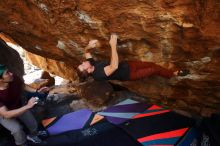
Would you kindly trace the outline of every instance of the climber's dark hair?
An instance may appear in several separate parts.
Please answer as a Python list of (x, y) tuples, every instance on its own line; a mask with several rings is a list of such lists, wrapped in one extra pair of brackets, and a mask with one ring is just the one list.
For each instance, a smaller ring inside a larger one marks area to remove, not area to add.
[(77, 72), (78, 78), (79, 76), (79, 81), (82, 82), (86, 81), (86, 80), (90, 75), (86, 70), (80, 71), (78, 67), (76, 70)]

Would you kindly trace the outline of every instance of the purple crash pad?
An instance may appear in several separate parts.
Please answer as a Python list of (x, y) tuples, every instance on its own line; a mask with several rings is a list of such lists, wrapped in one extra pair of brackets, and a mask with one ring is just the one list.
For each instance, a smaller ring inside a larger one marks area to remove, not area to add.
[(64, 115), (52, 125), (49, 127), (47, 129), (50, 135), (54, 135), (69, 131), (74, 130), (75, 130), (83, 128), (86, 123), (89, 119), (92, 114), (92, 111), (88, 109), (83, 109), (78, 111), (77, 111)]
[(122, 123), (130, 119), (134, 116), (140, 113), (141, 113), (146, 110), (149, 106), (149, 104), (145, 103), (141, 103), (137, 101), (131, 99), (127, 99), (115, 105), (108, 108), (101, 112), (98, 112), (99, 115), (105, 116), (106, 119), (110, 122), (117, 125)]

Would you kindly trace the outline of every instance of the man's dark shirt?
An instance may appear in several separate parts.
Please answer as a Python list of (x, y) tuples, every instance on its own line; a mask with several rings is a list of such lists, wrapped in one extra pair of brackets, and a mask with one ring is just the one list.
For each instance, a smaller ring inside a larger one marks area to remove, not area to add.
[(22, 80), (19, 77), (15, 76), (14, 75), (14, 79), (13, 81), (9, 83), (9, 87), (8, 88), (4, 90), (0, 90), (0, 107), (5, 106), (10, 110), (13, 110), (21, 107), (22, 106), (21, 101), (21, 97), (23, 90), (23, 84), (24, 84)]
[(105, 67), (109, 65), (109, 62), (105, 61), (96, 61), (92, 58), (88, 58), (90, 59), (87, 59), (90, 63), (92, 65), (95, 67), (94, 72), (92, 74), (92, 78), (93, 76), (94, 80), (100, 81), (109, 80), (119, 80), (124, 81), (129, 80), (130, 72), (129, 66), (127, 62), (120, 62), (117, 70), (114, 72), (109, 76), (106, 75), (104, 70), (104, 66)]

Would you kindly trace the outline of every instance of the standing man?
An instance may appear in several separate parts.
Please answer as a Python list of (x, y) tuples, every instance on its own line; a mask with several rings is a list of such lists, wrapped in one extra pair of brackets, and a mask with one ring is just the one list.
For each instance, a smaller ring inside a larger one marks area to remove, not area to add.
[(118, 55), (117, 50), (117, 35), (113, 34), (110, 39), (109, 43), (111, 48), (111, 58), (110, 63), (107, 61), (95, 61), (92, 57), (90, 50), (95, 47), (99, 46), (99, 42), (97, 40), (93, 40), (89, 42), (89, 43), (85, 49), (84, 56), (85, 54), (86, 61), (84, 61), (78, 66), (77, 71), (78, 74), (81, 81), (85, 80), (87, 77), (91, 75), (94, 79), (95, 80), (99, 81), (108, 80), (118, 80), (122, 81), (137, 80), (154, 75), (156, 75), (161, 76), (165, 78), (170, 78), (178, 75), (182, 76), (186, 75), (190, 72), (187, 70), (171, 71), (171, 70), (164, 68), (152, 62), (132, 61), (123, 61), (119, 63)]

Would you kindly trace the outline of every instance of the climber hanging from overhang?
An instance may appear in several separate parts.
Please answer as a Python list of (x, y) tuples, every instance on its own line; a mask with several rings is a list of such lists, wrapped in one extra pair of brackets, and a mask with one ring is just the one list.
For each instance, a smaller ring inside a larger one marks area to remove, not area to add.
[(109, 43), (111, 47), (111, 59), (110, 63), (106, 61), (95, 61), (92, 56), (90, 52), (93, 48), (100, 47), (100, 44), (98, 40), (91, 40), (85, 49), (84, 53), (86, 60), (81, 63), (77, 68), (77, 72), (81, 81), (83, 81), (88, 77), (91, 75), (94, 79), (98, 81), (111, 80), (118, 80), (122, 81), (137, 80), (154, 75), (157, 75), (166, 78), (170, 78), (176, 76), (184, 76), (190, 73), (189, 72), (188, 70), (178, 70), (174, 71), (165, 68), (152, 62), (134, 61), (125, 61), (119, 62), (119, 59), (117, 51), (117, 41), (118, 37), (116, 34), (112, 34)]

